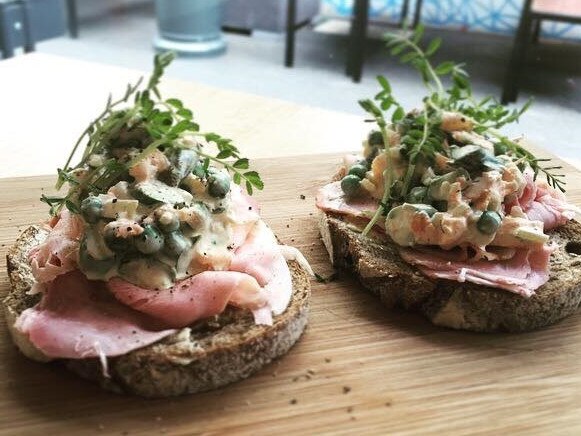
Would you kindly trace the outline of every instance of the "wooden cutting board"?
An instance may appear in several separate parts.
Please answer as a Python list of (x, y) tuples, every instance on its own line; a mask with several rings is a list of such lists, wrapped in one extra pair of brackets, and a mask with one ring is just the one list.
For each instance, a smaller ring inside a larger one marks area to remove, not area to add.
[[(383, 309), (376, 298), (366, 293), (355, 281), (343, 274), (329, 284), (314, 283), (309, 327), (299, 343), (287, 355), (246, 380), (213, 392), (164, 400), (149, 400), (109, 394), (54, 365), (43, 365), (25, 359), (10, 342), (3, 319), (0, 328), (0, 432), (12, 434), (179, 434), (215, 433), (306, 434), (320, 433), (349, 434), (372, 433), (505, 433), (509, 432), (556, 433), (578, 433), (581, 429), (581, 315), (576, 315), (542, 331), (523, 334), (475, 334), (434, 327), (417, 315)], [(338, 154), (256, 161), (268, 188), (257, 196), (263, 205), (263, 215), (284, 243), (299, 247), (319, 274), (327, 277), (332, 271), (317, 232), (314, 192), (327, 181), (339, 160)], [(46, 217), (47, 210), (38, 200), (41, 192), (49, 192), (53, 176), (0, 180), (0, 241), (2, 253), (0, 268), (0, 294), (7, 290), (4, 254), (21, 229)], [(570, 199), (581, 205), (581, 174), (566, 165)]]

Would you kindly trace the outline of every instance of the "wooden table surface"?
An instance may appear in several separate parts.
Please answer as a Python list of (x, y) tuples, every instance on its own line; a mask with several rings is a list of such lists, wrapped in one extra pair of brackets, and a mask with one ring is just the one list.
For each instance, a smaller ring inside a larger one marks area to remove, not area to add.
[[(3, 319), (0, 328), (0, 433), (7, 434), (308, 434), (321, 433), (346, 434), (504, 434), (508, 433), (571, 434), (581, 433), (581, 316), (575, 315), (547, 329), (531, 333), (488, 335), (454, 331), (433, 326), (415, 314), (386, 310), (351, 278), (341, 274), (338, 279), (328, 284), (314, 283), (309, 327), (301, 340), (288, 354), (249, 379), (214, 392), (165, 400), (147, 400), (110, 394), (69, 374), (57, 365), (42, 365), (23, 358), (11, 343)], [(349, 138), (347, 149), (356, 149), (362, 135), (359, 118), (180, 82), (171, 82), (180, 97), (190, 102), (203, 95), (212, 101), (196, 101), (200, 119), (241, 141), (250, 158), (271, 152), (251, 145), (283, 150), (283, 154), (258, 160), (254, 163), (265, 179), (266, 189), (258, 194), (264, 217), (284, 242), (301, 248), (317, 272), (325, 277), (332, 271), (317, 232), (314, 199), (316, 188), (325, 183), (337, 164), (341, 153), (319, 154), (328, 148), (343, 149), (338, 142), (330, 145), (324, 142)], [(51, 188), (53, 176), (5, 178), (0, 181), (0, 296), (8, 287), (3, 254), (22, 229), (46, 217), (46, 209), (37, 199)], [(581, 173), (566, 164), (570, 199), (581, 205)], [(15, 138), (30, 147), (37, 132), (28, 132)], [(59, 139), (66, 139), (67, 127), (58, 125)], [(22, 97), (30, 103), (34, 98), (46, 105), (41, 95)], [(220, 106), (230, 116), (220, 118)], [(54, 121), (59, 112), (44, 115)], [(93, 66), (104, 74), (109, 67)], [(50, 56), (53, 69), (60, 62)], [(0, 62), (0, 79), (6, 70)], [(66, 124), (69, 128), (79, 129), (79, 124)], [(264, 116), (274, 124), (264, 126)], [(75, 114), (78, 123), (86, 114)], [(79, 99), (68, 95), (63, 101)], [(63, 59), (63, 64), (77, 64)], [(292, 128), (291, 133), (278, 130)]]

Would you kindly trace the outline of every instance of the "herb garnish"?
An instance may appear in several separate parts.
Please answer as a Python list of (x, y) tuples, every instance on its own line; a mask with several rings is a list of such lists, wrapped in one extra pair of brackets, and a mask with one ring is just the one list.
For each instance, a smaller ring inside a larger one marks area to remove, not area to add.
[[(392, 136), (399, 135), (403, 150), (408, 160), (408, 167), (404, 175), (400, 180), (396, 180), (392, 172), (389, 153), (385, 153), (387, 161), (387, 168), (383, 174), (384, 184), (384, 194), (377, 211), (362, 233), (366, 235), (379, 219), (389, 211), (394, 203), (401, 202), (407, 195), (416, 166), (420, 160), (433, 160), (437, 152), (442, 152), (445, 135), (440, 126), (444, 115), (449, 112), (461, 114), (469, 122), (473, 124), (473, 131), (491, 140), (497, 150), (510, 156), (515, 162), (528, 164), (533, 171), (535, 180), (540, 172), (544, 173), (550, 185), (564, 192), (563, 174), (557, 174), (552, 171), (562, 168), (558, 166), (542, 167), (541, 163), (550, 160), (537, 158), (519, 144), (500, 133), (498, 129), (509, 123), (518, 121), (520, 117), (531, 105), (531, 99), (520, 109), (509, 110), (490, 96), (478, 101), (473, 96), (468, 74), (464, 69), (464, 65), (447, 61), (434, 66), (430, 61), (442, 43), (441, 37), (430, 41), (425, 48), (420, 47), (424, 34), (424, 25), (418, 25), (412, 33), (408, 34), (407, 28), (400, 34), (389, 33), (385, 37), (390, 54), (398, 57), (403, 64), (409, 63), (419, 72), (428, 94), (424, 99), (421, 109), (407, 113), (394, 97), (389, 81), (384, 75), (376, 77), (382, 90), (373, 98), (359, 101), (360, 106), (373, 118), (367, 121), (376, 123), (382, 135), (384, 152), (388, 150)], [(450, 86), (445, 88), (443, 83), (446, 79), (450, 81)]]
[[(110, 94), (104, 109), (98, 116), (83, 132), (75, 144), (63, 168), (57, 170), (58, 174), (56, 189), (61, 189), (66, 182), (69, 186), (69, 192), (64, 196), (50, 196), (42, 195), (41, 200), (49, 205), (51, 214), (56, 216), (64, 206), (74, 213), (79, 213), (80, 202), (89, 195), (104, 193), (114, 184), (126, 177), (130, 168), (158, 149), (169, 149), (192, 148), (192, 144), (184, 144), (184, 135), (196, 138), (195, 150), (202, 162), (200, 170), (203, 175), (207, 175), (210, 162), (218, 163), (233, 175), (233, 181), (238, 184), (244, 183), (248, 193), (252, 194), (254, 189), (263, 190), (263, 183), (257, 171), (249, 171), (249, 162), (247, 158), (241, 157), (240, 152), (231, 140), (211, 132), (200, 132), (199, 126), (194, 120), (192, 111), (184, 106), (180, 100), (175, 98), (162, 99), (158, 86), (166, 68), (175, 57), (173, 53), (169, 52), (154, 56), (154, 68), (146, 86), (142, 88), (143, 77), (134, 84), (129, 84), (123, 96), (115, 101)], [(109, 153), (122, 139), (126, 141), (135, 141), (140, 151), (125, 161), (116, 158)], [(81, 160), (76, 166), (71, 166), (72, 160), (80, 146), (85, 140), (85, 147)], [(215, 154), (206, 151), (204, 147), (211, 144), (218, 148)], [(103, 156), (102, 162), (96, 164), (90, 161), (96, 156)], [(127, 107), (129, 100), (133, 98), (133, 106)]]

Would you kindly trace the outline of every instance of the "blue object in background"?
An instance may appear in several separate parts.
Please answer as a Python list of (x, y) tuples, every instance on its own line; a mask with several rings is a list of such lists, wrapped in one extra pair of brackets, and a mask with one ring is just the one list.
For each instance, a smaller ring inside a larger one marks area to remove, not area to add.
[[(517, 27), (524, 1), (520, 0), (424, 0), (422, 11), (422, 22), (430, 26), (451, 28), (464, 30), (508, 34), (514, 34)], [(402, 0), (370, 0), (370, 19), (397, 22), (400, 18)], [(542, 35), (550, 38), (581, 39), (581, 26), (571, 24), (543, 22)], [(354, 0), (323, 0), (322, 14), (330, 16), (351, 17)], [(415, 1), (411, 1), (410, 12), (414, 9)]]

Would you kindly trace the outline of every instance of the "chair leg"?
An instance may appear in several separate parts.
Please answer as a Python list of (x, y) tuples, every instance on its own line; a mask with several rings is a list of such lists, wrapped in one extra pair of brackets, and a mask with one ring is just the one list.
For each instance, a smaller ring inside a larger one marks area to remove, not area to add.
[(402, 4), (402, 6), (400, 18), (399, 27), (403, 27), (404, 26), (406, 22), (409, 9), (409, 0), (404, 0)]
[(75, 39), (78, 38), (79, 34), (78, 16), (76, 0), (67, 0), (67, 12), (68, 28), (70, 37)]
[(516, 34), (512, 52), (509, 62), (502, 93), (501, 102), (505, 104), (516, 101), (518, 94), (518, 85), (521, 67), (526, 57), (526, 51), (527, 45), (530, 39), (530, 33), (532, 22), (530, 9), (532, 0), (526, 0), (521, 17), (518, 29)]
[(533, 28), (532, 43), (534, 44), (538, 44), (540, 36), (541, 30), (542, 20), (540, 19), (535, 19), (533, 23)]
[(295, 40), (296, 28), (296, 0), (287, 0), (287, 11), (286, 34), (285, 57), (285, 67), (292, 67), (294, 64)]
[(362, 75), (365, 51), (365, 46), (368, 22), (369, 6), (369, 0), (356, 0), (355, 18), (353, 23), (349, 47), (347, 70), (347, 74), (351, 76), (354, 82), (360, 82)]
[(30, 4), (28, 0), (21, 0), (20, 2), (23, 20), (24, 50), (25, 53), (33, 52), (35, 49), (35, 42), (32, 30), (30, 16), (31, 18), (31, 8)]
[(423, 0), (417, 0), (416, 3), (414, 14), (413, 23), (413, 28), (417, 27), (421, 19), (421, 15), (423, 3)]
[(8, 20), (6, 10), (6, 3), (0, 3), (0, 49), (2, 52), (2, 58), (5, 59), (10, 58), (14, 56), (14, 46), (10, 32), (8, 28)]

